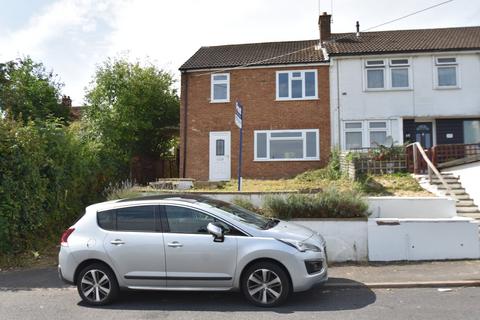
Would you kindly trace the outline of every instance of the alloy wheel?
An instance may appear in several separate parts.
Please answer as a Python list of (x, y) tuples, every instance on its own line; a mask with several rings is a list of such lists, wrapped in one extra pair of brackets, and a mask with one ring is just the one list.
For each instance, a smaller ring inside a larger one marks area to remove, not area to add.
[(283, 287), (282, 282), (280, 278), (276, 273), (271, 270), (267, 269), (259, 269), (251, 273), (247, 281), (247, 287), (249, 295), (256, 301), (261, 304), (272, 304), (281, 296)]
[(111, 282), (108, 276), (102, 271), (97, 269), (93, 269), (86, 272), (83, 276), (81, 280), (81, 289), (84, 296), (90, 301), (98, 303), (103, 301), (107, 298), (110, 293), (111, 289)]

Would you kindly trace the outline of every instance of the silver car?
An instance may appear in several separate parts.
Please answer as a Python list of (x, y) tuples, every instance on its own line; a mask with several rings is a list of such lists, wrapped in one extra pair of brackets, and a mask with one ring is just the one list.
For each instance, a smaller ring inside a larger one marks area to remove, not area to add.
[(77, 286), (80, 297), (87, 303), (93, 305), (103, 305), (114, 301), (121, 289), (154, 290), (182, 290), (217, 291), (240, 290), (249, 301), (258, 306), (268, 307), (280, 305), (294, 292), (304, 291), (327, 280), (327, 266), (325, 240), (320, 235), (305, 227), (289, 222), (263, 217), (233, 204), (204, 197), (188, 195), (161, 195), (104, 202), (87, 207), (85, 215), (62, 235), (58, 271), (61, 279)]

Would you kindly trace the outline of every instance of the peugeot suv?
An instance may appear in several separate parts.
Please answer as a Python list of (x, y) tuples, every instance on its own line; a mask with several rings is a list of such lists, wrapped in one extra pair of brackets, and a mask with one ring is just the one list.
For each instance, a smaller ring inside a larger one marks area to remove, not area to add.
[(80, 296), (87, 304), (102, 305), (110, 303), (116, 299), (122, 289), (147, 290), (181, 290), (220, 291), (239, 290), (252, 303), (259, 306), (268, 307), (280, 305), (294, 292), (304, 291), (327, 280), (327, 266), (325, 242), (322, 236), (307, 228), (290, 222), (266, 218), (230, 203), (199, 196), (173, 194), (111, 201), (88, 206), (84, 215), (62, 235), (58, 269), (60, 278), (68, 283), (76, 285)]

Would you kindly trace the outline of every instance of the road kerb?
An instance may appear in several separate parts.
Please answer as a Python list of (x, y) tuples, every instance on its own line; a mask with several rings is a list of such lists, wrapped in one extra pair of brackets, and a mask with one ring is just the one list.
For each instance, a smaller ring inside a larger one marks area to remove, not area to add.
[(454, 287), (480, 287), (480, 280), (455, 280), (453, 281), (433, 281), (411, 282), (379, 282), (371, 283), (351, 282), (353, 283), (345, 282), (333, 282), (329, 283), (327, 282), (324, 286), (327, 288), (366, 288), (364, 287), (375, 289), (402, 288), (431, 288)]

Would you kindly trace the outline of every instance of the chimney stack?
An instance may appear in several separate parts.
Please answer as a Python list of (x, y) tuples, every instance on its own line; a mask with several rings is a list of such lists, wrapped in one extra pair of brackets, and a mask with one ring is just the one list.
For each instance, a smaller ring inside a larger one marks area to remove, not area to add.
[(329, 41), (331, 37), (331, 15), (326, 13), (327, 12), (323, 12), (319, 17), (319, 22), (318, 20), (320, 35), (320, 44), (321, 44), (326, 41)]
[(356, 21), (356, 36), (359, 37), (360, 35), (360, 26), (359, 21)]

